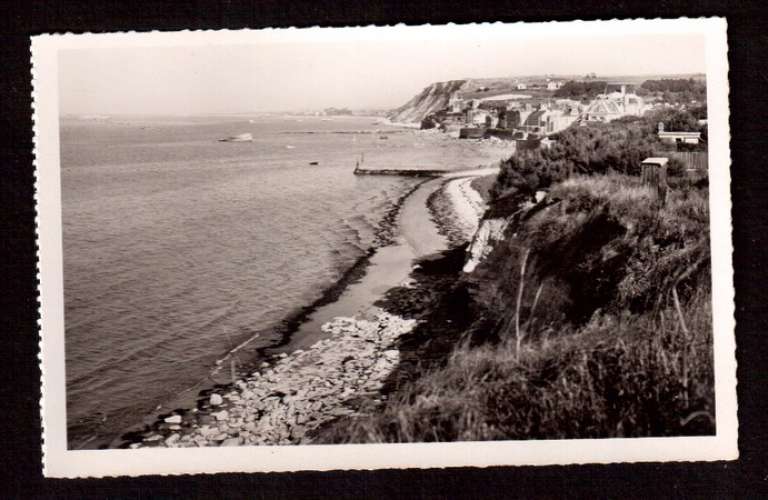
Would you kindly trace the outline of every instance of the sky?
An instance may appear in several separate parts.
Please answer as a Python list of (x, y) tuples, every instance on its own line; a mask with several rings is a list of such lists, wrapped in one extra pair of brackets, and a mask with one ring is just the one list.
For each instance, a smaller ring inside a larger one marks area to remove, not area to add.
[(629, 34), (621, 35), (506, 37), (466, 35), (405, 40), (394, 37), (357, 37), (340, 34), (327, 40), (291, 40), (290, 36), (276, 37), (274, 43), (262, 35), (254, 44), (242, 43), (241, 37), (236, 44), (129, 46), (110, 45), (98, 48), (68, 48), (59, 51), (59, 85), (61, 114), (154, 114), (187, 115), (214, 113), (315, 110), (330, 107), (347, 107), (357, 109), (390, 109), (401, 105), (432, 82), (454, 79), (555, 74), (641, 75), (705, 73), (705, 40), (702, 34)]

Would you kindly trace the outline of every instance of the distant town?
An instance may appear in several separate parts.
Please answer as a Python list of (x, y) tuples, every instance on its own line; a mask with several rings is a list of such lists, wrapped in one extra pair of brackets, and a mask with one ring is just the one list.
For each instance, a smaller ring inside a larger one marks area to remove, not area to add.
[[(626, 117), (640, 117), (651, 111), (675, 110), (692, 112), (700, 120), (698, 126), (706, 125), (706, 83), (702, 77), (647, 79), (639, 82), (637, 78), (615, 79), (600, 79), (594, 75), (588, 75), (581, 79), (534, 78), (522, 79), (487, 79), (445, 82), (431, 85), (413, 100), (393, 113), (392, 121), (412, 121), (419, 118), (421, 129), (437, 129), (461, 138), (476, 139), (495, 137), (501, 139), (520, 141), (535, 141), (546, 147), (552, 140), (552, 136), (575, 124), (584, 125), (590, 122), (607, 122)], [(659, 138), (666, 141), (698, 144), (701, 139), (701, 132), (697, 130), (661, 130)], [(420, 110), (424, 116), (418, 116)]]

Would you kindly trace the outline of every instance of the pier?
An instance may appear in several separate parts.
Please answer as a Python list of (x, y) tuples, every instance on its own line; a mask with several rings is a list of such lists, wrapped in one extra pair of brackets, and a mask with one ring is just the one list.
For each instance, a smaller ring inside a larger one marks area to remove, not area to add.
[(448, 170), (424, 169), (417, 170), (415, 169), (364, 169), (357, 167), (353, 170), (354, 175), (384, 175), (397, 176), (420, 177), (439, 177), (449, 172)]

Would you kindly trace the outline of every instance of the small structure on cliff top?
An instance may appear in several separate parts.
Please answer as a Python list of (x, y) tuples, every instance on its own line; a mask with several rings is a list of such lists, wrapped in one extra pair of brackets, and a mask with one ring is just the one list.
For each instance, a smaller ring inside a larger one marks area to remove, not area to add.
[(651, 157), (644, 159), (641, 165), (641, 180), (643, 184), (651, 187), (657, 195), (659, 201), (663, 206), (666, 201), (668, 189), (667, 180), (667, 164), (669, 159), (665, 157)]

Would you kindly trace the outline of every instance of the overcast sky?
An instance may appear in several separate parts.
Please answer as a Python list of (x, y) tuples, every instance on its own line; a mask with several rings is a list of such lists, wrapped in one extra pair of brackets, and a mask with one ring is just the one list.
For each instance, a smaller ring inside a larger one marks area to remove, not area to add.
[(417, 41), (379, 40), (314, 42), (310, 41), (229, 45), (110, 48), (61, 50), (59, 58), (60, 106), (62, 113), (89, 114), (192, 114), (319, 109), (327, 107), (374, 108), (392, 108), (401, 105), (431, 82), (453, 79), (551, 74), (645, 75), (705, 72), (705, 41), (702, 35), (630, 35), (621, 36), (553, 37), (520, 40), (488, 38), (442, 39)]

